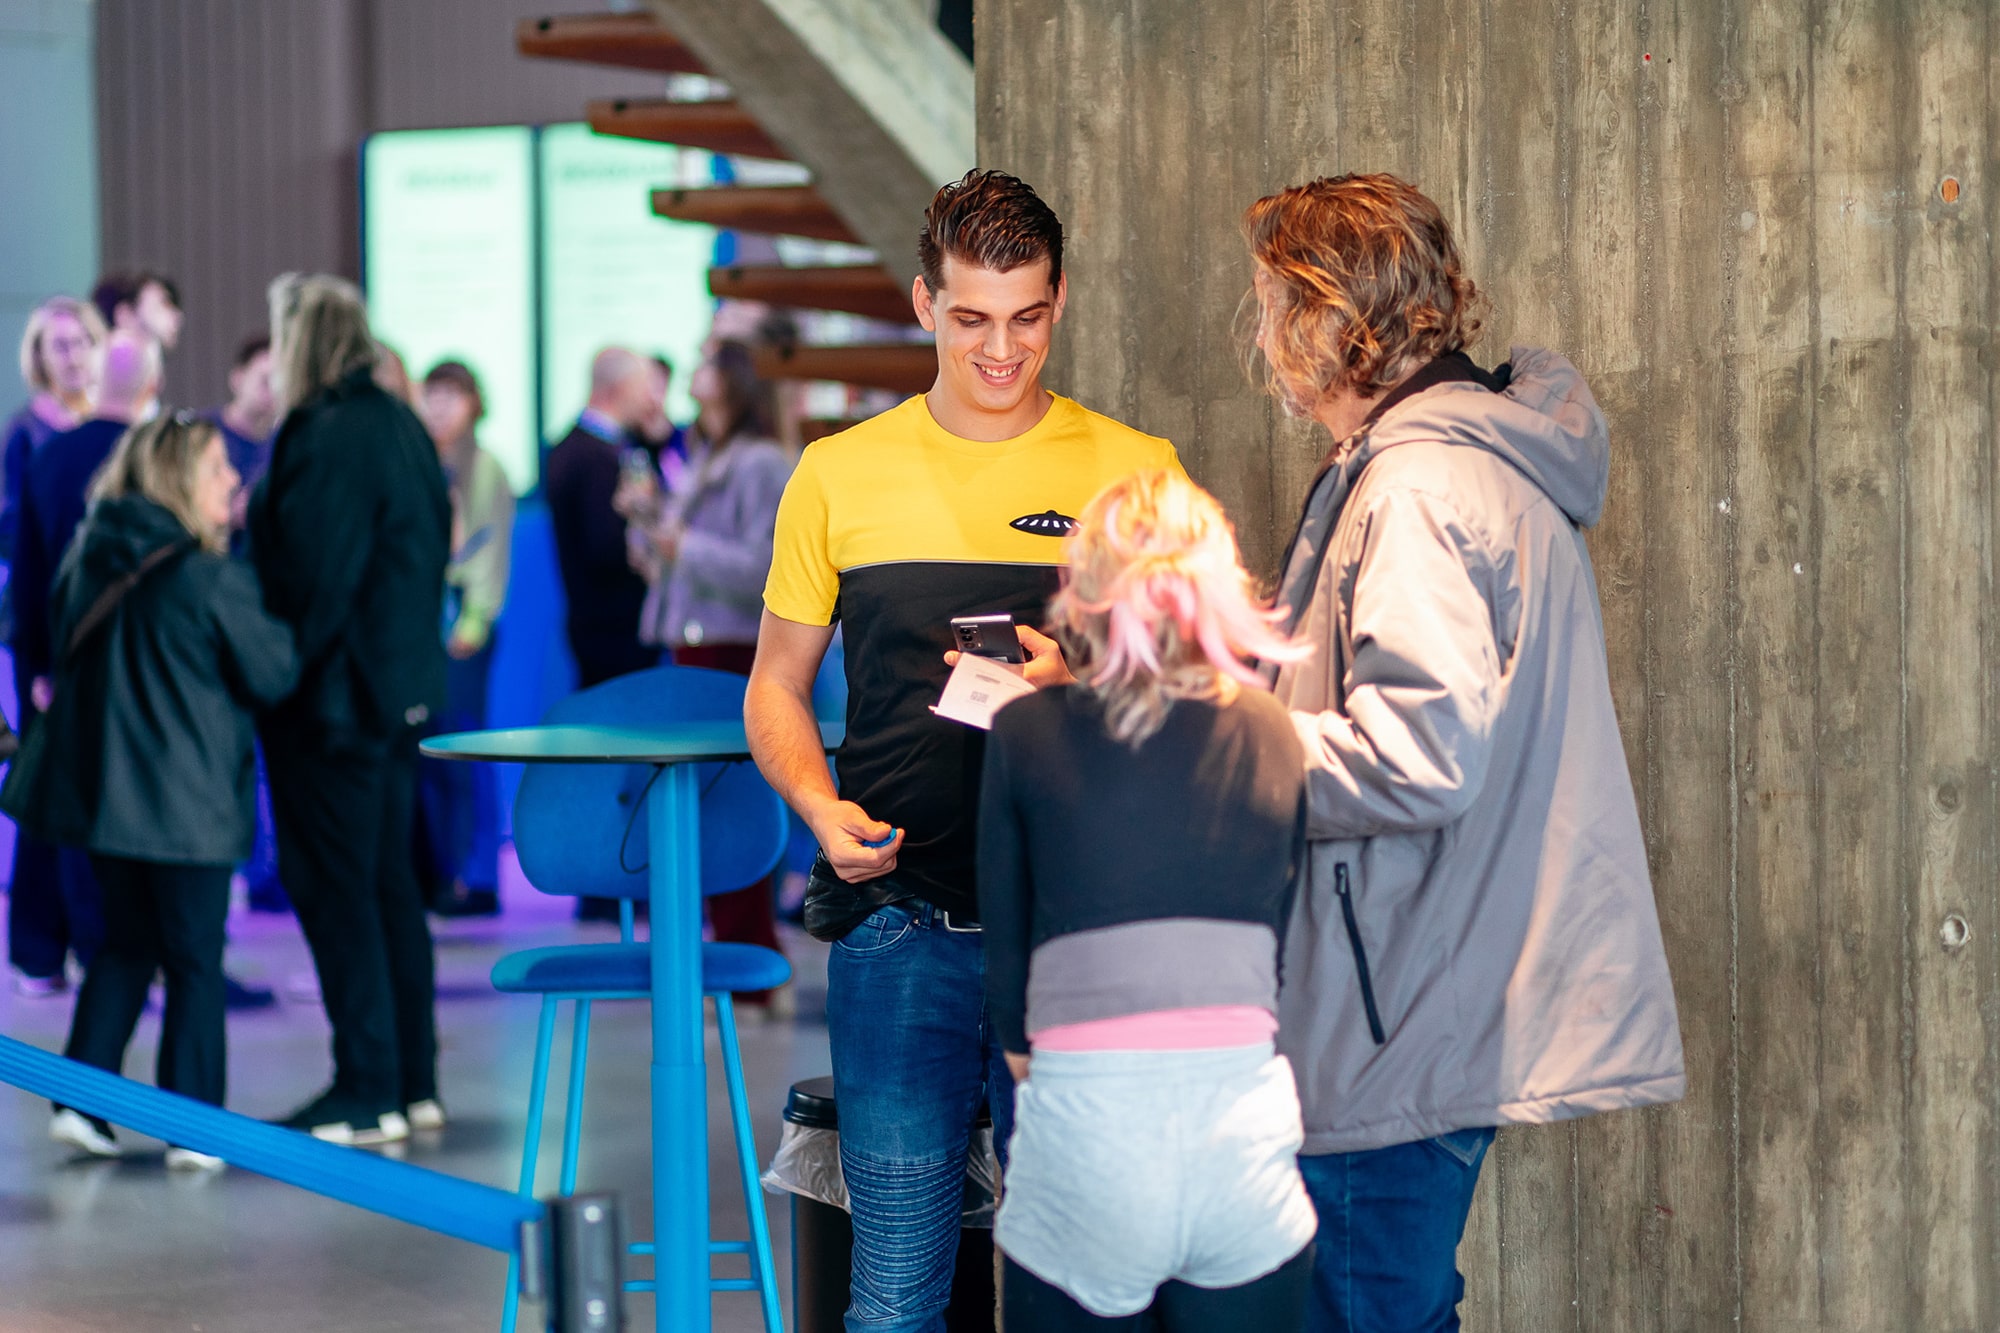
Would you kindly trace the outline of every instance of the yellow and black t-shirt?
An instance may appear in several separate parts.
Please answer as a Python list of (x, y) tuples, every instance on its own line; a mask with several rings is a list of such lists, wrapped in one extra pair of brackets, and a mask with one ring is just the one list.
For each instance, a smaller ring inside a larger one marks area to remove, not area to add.
[(1081, 508), (1107, 485), (1145, 468), (1180, 468), (1173, 446), (1056, 396), (1040, 423), (1016, 438), (998, 442), (969, 441), (944, 431), (920, 396), (857, 426), (807, 447), (781, 501), (765, 602), (771, 613), (799, 624), (842, 624), (849, 695), (846, 742), (837, 756), (840, 792), (876, 818), (907, 830), (895, 878), (939, 907), (970, 915), (974, 909), (973, 859), (983, 733), (931, 714), (949, 673), (942, 656), (953, 646), (948, 622), (958, 616), (1013, 612), (1022, 623), (1039, 625), (1058, 582), (1064, 539)]

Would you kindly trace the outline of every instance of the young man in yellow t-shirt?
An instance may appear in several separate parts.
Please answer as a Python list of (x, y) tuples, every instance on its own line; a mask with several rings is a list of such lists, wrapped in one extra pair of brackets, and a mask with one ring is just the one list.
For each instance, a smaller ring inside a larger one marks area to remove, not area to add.
[[(835, 944), (829, 966), (828, 1016), (845, 1173), (855, 1226), (850, 1332), (937, 1333), (949, 1298), (968, 1133), (983, 1102), (1002, 1144), (1011, 1125), (1012, 1082), (986, 1018), (972, 863), (983, 734), (929, 712), (945, 685), (953, 616), (1014, 613), (1035, 685), (1070, 679), (1056, 643), (1034, 629), (1058, 583), (1063, 540), (1085, 503), (1108, 484), (1142, 468), (1179, 467), (1173, 447), (1045, 391), (1040, 377), (1066, 298), (1060, 221), (1025, 183), (999, 172), (975, 171), (939, 192), (926, 214), (913, 299), (920, 323), (935, 334), (939, 373), (928, 393), (806, 449), (781, 503), (746, 719), (759, 768), (813, 830), (823, 851), (808, 888), (807, 928)], [(824, 762), (810, 696), (836, 621), (843, 627), (849, 705), (837, 790)]]

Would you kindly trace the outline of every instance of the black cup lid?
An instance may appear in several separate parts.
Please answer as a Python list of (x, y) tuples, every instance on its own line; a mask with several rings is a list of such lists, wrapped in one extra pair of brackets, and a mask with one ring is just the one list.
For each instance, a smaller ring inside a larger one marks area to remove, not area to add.
[[(838, 1130), (838, 1116), (834, 1079), (829, 1075), (799, 1081), (791, 1088), (783, 1115), (784, 1121), (806, 1127)], [(987, 1107), (982, 1103), (974, 1120), (974, 1128), (988, 1127), (991, 1123)]]
[(838, 1129), (838, 1119), (833, 1077), (829, 1075), (800, 1081), (791, 1088), (783, 1116), (787, 1122), (813, 1128)]

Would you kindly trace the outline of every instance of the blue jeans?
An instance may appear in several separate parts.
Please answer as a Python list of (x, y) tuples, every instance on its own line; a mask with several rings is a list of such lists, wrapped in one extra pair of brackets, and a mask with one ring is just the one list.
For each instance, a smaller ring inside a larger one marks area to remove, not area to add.
[(982, 1103), (989, 1108), (1001, 1152), (1011, 1128), (1013, 1087), (1001, 1049), (984, 1016), (982, 935), (948, 930), (939, 912), (922, 902), (880, 908), (833, 946), (829, 963), (828, 1023), (839, 1120), (841, 1163), (851, 1202), (854, 1238), (848, 1333), (942, 1333), (958, 1244), (969, 1134)]
[(1465, 1287), (1455, 1261), (1481, 1165), (1496, 1132), (1490, 1128), (1464, 1129), (1427, 1140), (1360, 1152), (1301, 1156), (1298, 1164), (1319, 1217), (1308, 1328), (1311, 1333), (1453, 1333), (1461, 1327), (1457, 1309)]

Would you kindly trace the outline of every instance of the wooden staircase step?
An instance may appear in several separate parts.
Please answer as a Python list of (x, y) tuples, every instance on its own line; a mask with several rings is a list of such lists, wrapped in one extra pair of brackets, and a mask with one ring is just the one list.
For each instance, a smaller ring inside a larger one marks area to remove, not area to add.
[(759, 301), (778, 306), (845, 312), (879, 320), (916, 325), (910, 290), (883, 267), (868, 265), (793, 267), (778, 265), (730, 265), (709, 270), (709, 290), (717, 298)]
[(586, 115), (593, 130), (599, 133), (695, 148), (717, 153), (785, 161), (788, 155), (734, 100), (676, 101), (665, 99), (602, 99), (589, 102)]
[(936, 348), (928, 343), (862, 344), (830, 346), (800, 346), (789, 349), (759, 348), (754, 352), (758, 373), (765, 378), (840, 382), (908, 394), (926, 392), (937, 378)]
[(661, 217), (768, 235), (789, 235), (858, 245), (859, 240), (812, 185), (794, 186), (723, 186), (692, 188), (663, 188), (652, 192), (652, 211)]
[(707, 67), (650, 13), (598, 13), (522, 19), (516, 25), (516, 50), (523, 56), (577, 61), (656, 73), (707, 74)]

